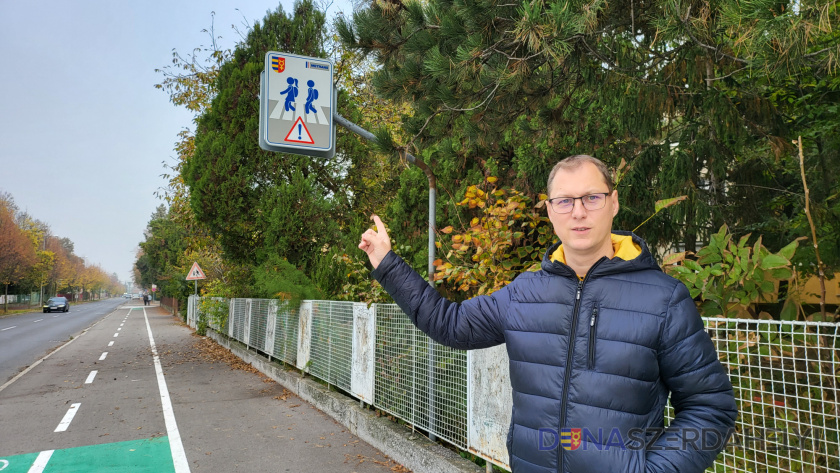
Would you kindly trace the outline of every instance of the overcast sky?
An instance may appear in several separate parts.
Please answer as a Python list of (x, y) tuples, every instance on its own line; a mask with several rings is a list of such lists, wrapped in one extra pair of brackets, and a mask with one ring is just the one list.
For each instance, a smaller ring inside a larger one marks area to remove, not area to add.
[[(173, 149), (179, 130), (193, 127), (190, 112), (171, 104), (166, 93), (153, 87), (163, 79), (154, 70), (170, 64), (173, 47), (184, 55), (196, 47), (209, 44), (209, 34), (201, 32), (214, 24), (219, 46), (226, 49), (234, 45), (239, 36), (230, 27), (235, 24), (242, 32), (280, 4), (289, 12), (294, 1), (241, 0), (237, 1), (203, 0), (135, 1), (109, 0), (0, 0), (0, 191), (10, 192), (19, 208), (49, 225), (53, 234), (73, 240), (76, 254), (112, 273), (116, 272), (122, 282), (129, 281), (137, 247), (150, 216), (161, 202), (153, 193), (165, 185), (162, 162), (175, 163)], [(341, 8), (334, 5), (328, 11), (330, 18)]]

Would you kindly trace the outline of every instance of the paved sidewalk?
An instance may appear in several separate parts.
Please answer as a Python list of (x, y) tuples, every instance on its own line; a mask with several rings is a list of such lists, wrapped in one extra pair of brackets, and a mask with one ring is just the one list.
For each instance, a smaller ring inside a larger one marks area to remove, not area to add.
[(408, 471), (353, 435), (327, 415), (316, 409), (211, 340), (197, 335), (177, 318), (156, 307), (146, 308), (157, 346), (191, 471), (225, 472), (375, 472)]

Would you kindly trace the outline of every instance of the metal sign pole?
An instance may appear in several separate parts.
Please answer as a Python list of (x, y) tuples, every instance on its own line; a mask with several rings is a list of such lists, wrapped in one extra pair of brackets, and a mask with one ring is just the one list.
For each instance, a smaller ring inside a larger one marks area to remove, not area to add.
[[(425, 173), (429, 182), (429, 222), (428, 249), (429, 253), (428, 258), (428, 280), (430, 285), (434, 287), (434, 272), (435, 268), (434, 263), (436, 250), (435, 241), (436, 199), (436, 178), (431, 170), (425, 162), (416, 159), (411, 153), (403, 152), (404, 156), (408, 162), (417, 166)], [(350, 131), (372, 142), (378, 142), (377, 138), (370, 132), (346, 119), (336, 112), (332, 115), (336, 123), (344, 127)]]
[[(404, 156), (408, 162), (421, 168), (428, 178), (429, 184), (429, 215), (428, 238), (428, 282), (434, 288), (434, 274), (435, 268), (434, 263), (436, 250), (435, 241), (436, 199), (436, 178), (426, 163), (417, 159), (408, 152), (403, 152)], [(428, 397), (429, 413), (429, 438), (433, 441), (437, 440), (434, 433), (435, 427), (435, 401), (434, 397), (435, 351), (434, 343), (429, 337), (428, 342), (428, 361), (427, 366), (429, 377), (429, 393)], [(377, 138), (370, 132), (334, 112), (333, 117), (335, 122), (369, 141), (378, 142)]]

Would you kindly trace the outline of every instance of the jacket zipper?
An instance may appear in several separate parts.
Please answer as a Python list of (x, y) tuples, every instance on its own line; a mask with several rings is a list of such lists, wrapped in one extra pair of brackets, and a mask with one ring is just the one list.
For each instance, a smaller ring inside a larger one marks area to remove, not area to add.
[[(561, 410), (560, 425), (557, 433), (560, 434), (566, 423), (567, 406), (569, 387), (569, 382), (574, 361), (574, 344), (576, 337), (576, 332), (580, 306), (580, 301), (583, 287), (597, 265), (609, 258), (603, 257), (592, 265), (583, 280), (579, 281), (575, 298), (575, 302), (571, 324), (569, 345), (567, 353), (566, 366), (564, 375), (563, 394), (563, 398), (561, 402)], [(563, 456), (564, 448), (558, 445), (558, 471), (563, 473)]]
[(594, 367), (595, 359), (596, 327), (597, 318), (598, 312), (598, 307), (597, 304), (593, 310), (590, 322), (589, 343), (589, 347), (588, 368), (591, 369)]

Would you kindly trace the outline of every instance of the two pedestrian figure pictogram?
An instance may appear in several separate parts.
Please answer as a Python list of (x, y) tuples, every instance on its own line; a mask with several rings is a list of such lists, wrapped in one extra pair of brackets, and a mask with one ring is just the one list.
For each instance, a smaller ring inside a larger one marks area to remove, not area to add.
[[(294, 103), (298, 95), (298, 80), (288, 76), (287, 81), (288, 87), (279, 94), (286, 95), (284, 106), (286, 111), (295, 111)], [(307, 84), (309, 88), (305, 106), (305, 113), (317, 113), (317, 112), (313, 105), (313, 102), (318, 99), (318, 91), (314, 87), (315, 84), (313, 80), (308, 80)]]

